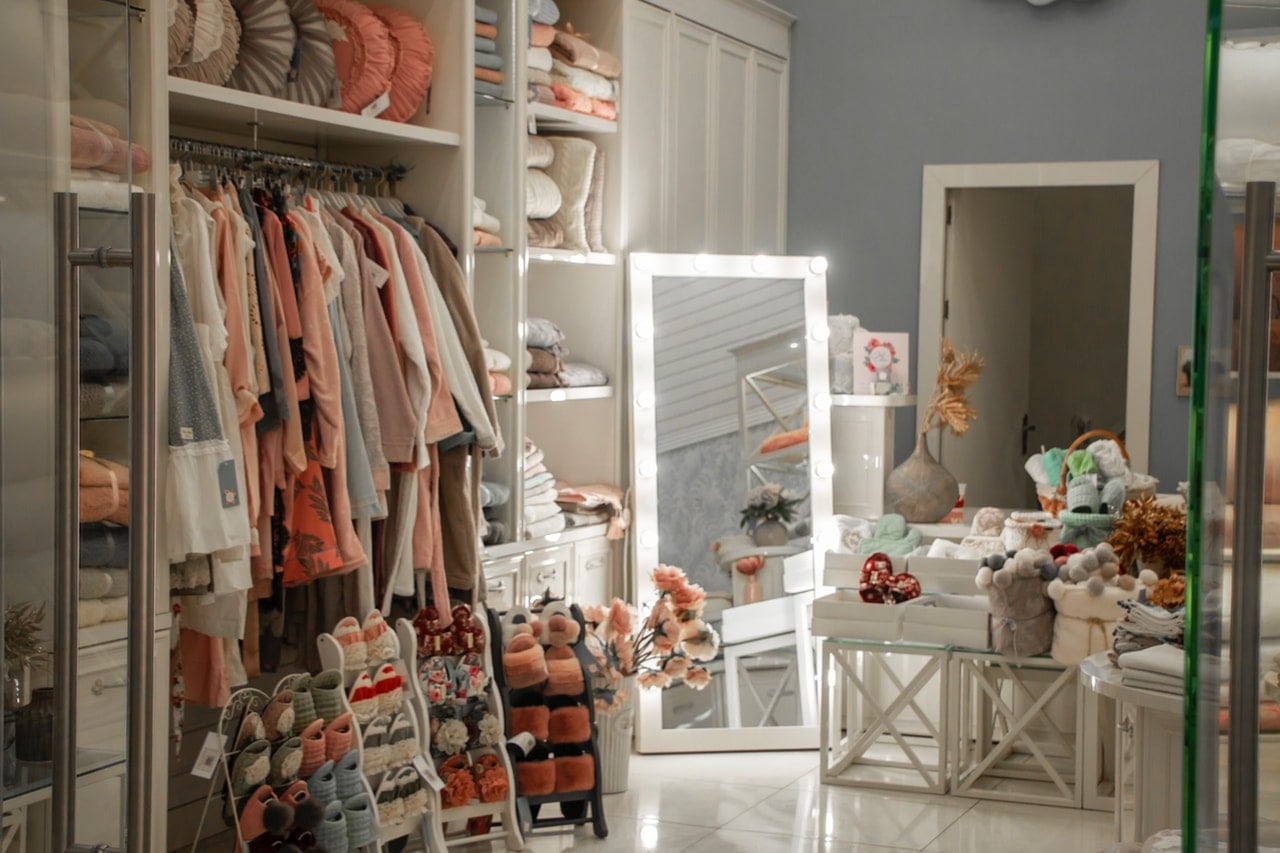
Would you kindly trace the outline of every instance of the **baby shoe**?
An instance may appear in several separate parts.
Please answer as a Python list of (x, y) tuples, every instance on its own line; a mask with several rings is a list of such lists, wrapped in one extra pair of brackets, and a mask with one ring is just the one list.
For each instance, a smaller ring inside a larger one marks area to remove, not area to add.
[(453, 621), (451, 626), (454, 637), (454, 646), (456, 654), (466, 654), (484, 651), (484, 632), (478, 620), (466, 605), (457, 605), (452, 612)]
[(485, 670), (482, 657), (479, 653), (472, 652), (463, 655), (454, 667), (454, 687), (455, 697), (460, 700), (482, 695), (488, 685), (489, 677)]
[(243, 718), (233, 745), (233, 751), (239, 751), (254, 741), (268, 739), (262, 717), (254, 711), (247, 711)]
[(594, 785), (595, 776), (594, 759), (590, 754), (559, 754), (553, 759), (555, 767), (555, 792), (560, 793), (566, 793), (590, 790)]
[(280, 797), (281, 801), (294, 808), (303, 801), (310, 797), (309, 785), (306, 781), (300, 779), (290, 785)]
[(454, 664), (449, 658), (442, 656), (434, 656), (422, 660), (418, 667), (419, 680), (428, 705), (434, 708), (452, 704), (454, 697)]
[(577, 642), (582, 628), (577, 621), (562, 614), (558, 613), (551, 616), (547, 622), (548, 637), (550, 645), (554, 647), (562, 647), (572, 645)]
[(545, 656), (548, 675), (545, 691), (546, 696), (578, 696), (585, 691), (585, 682), (581, 665), (571, 649), (566, 644), (552, 647), (545, 652)]
[(554, 744), (574, 744), (588, 742), (591, 736), (591, 721), (587, 707), (575, 706), (558, 707), (549, 714), (549, 741)]
[(429, 804), (428, 797), (421, 775), (414, 767), (404, 767), (396, 774), (397, 790), (397, 796), (404, 804), (405, 819), (411, 819), (426, 813)]
[(334, 668), (320, 673), (311, 679), (310, 688), (314, 701), (317, 716), (328, 723), (334, 720), (344, 712), (343, 693), (344, 681), (343, 674)]
[(364, 732), (363, 740), (364, 752), (364, 764), (365, 772), (371, 776), (384, 771), (391, 763), (391, 749), (389, 735), (393, 719), (387, 715), (381, 715), (372, 720)]
[(364, 786), (359, 753), (354, 748), (336, 763), (335, 770), (337, 799), (344, 802), (364, 790)]
[(370, 663), (375, 663), (379, 661), (388, 661), (397, 657), (399, 653), (397, 637), (387, 624), (380, 610), (374, 609), (366, 617), (362, 629)]
[(269, 741), (257, 739), (241, 750), (233, 763), (231, 777), (233, 797), (238, 800), (248, 794), (267, 781), (271, 766), (271, 751)]
[(265, 730), (265, 737), (272, 742), (295, 733), (296, 711), (294, 704), (295, 695), (293, 690), (284, 687), (269, 702), (262, 715), (262, 720)]
[(298, 773), (302, 777), (310, 777), (326, 760), (326, 739), (324, 721), (317, 719), (303, 731), (300, 736), (302, 744), (302, 758)]
[(244, 805), (239, 818), (239, 830), (241, 840), (246, 842), (251, 841), (265, 833), (264, 815), (266, 807), (277, 799), (271, 787), (265, 784), (260, 786), (253, 792)]
[(318, 846), (326, 853), (348, 853), (350, 847), (345, 813), (341, 802), (334, 800), (326, 805), (322, 822), (315, 830)]
[(424, 658), (439, 655), (448, 655), (454, 653), (454, 640), (452, 631), (443, 627), (437, 610), (431, 605), (420, 610), (414, 621), (415, 629), (418, 635), (419, 645), (419, 656)]
[(388, 742), (389, 766), (398, 766), (410, 762), (420, 751), (412, 723), (404, 713), (397, 713), (389, 729)]
[(335, 765), (333, 761), (325, 761), (307, 780), (309, 795), (323, 806), (327, 807), (331, 803), (337, 800)]
[(503, 665), (508, 687), (513, 690), (540, 684), (547, 680), (548, 672), (545, 652), (528, 625), (519, 625), (515, 635), (507, 645), (503, 655)]
[(384, 826), (388, 826), (402, 822), (405, 818), (405, 811), (403, 799), (399, 799), (395, 773), (388, 772), (384, 776), (377, 789), (376, 796), (376, 809), (379, 822)]
[(351, 712), (343, 712), (325, 728), (325, 758), (336, 761), (345, 756), (353, 747), (353, 717)]
[(349, 847), (362, 847), (376, 842), (380, 834), (374, 804), (367, 793), (361, 793), (344, 801), (343, 808), (347, 824)]
[(550, 709), (544, 704), (520, 707), (514, 706), (510, 708), (510, 729), (513, 734), (527, 732), (539, 740), (546, 740), (549, 736), (549, 729)]
[[(319, 718), (317, 712), (313, 695), (310, 685), (312, 676), (304, 675), (295, 681), (292, 690), (292, 708), (294, 712), (292, 730), (293, 734), (300, 734), (310, 723)], [(282, 730), (282, 734), (287, 733)]]
[(270, 764), (270, 780), (273, 787), (280, 788), (291, 784), (298, 779), (303, 757), (302, 739), (296, 736), (285, 741), (276, 748), (271, 757)]
[(383, 664), (377, 671), (373, 679), (373, 685), (377, 703), (378, 711), (385, 714), (393, 714), (398, 712), (403, 704), (403, 680), (392, 664)]
[(368, 673), (364, 672), (359, 675), (351, 688), (349, 696), (349, 703), (356, 721), (361, 725), (367, 725), (379, 713), (379, 702), (373, 682)]
[(343, 651), (343, 668), (348, 673), (362, 670), (367, 666), (368, 658), (368, 651), (363, 630), (358, 620), (352, 616), (346, 616), (339, 621), (333, 631), (333, 636)]
[(526, 759), (515, 763), (517, 787), (519, 794), (526, 796), (540, 796), (552, 793), (556, 790), (556, 767), (548, 749), (540, 743), (528, 751)]
[(506, 771), (497, 755), (492, 753), (487, 753), (476, 758), (473, 768), (473, 773), (481, 802), (488, 803), (500, 801), (506, 796), (509, 789), (509, 781)]
[(452, 755), (439, 766), (439, 775), (445, 786), (440, 792), (441, 807), (447, 809), (466, 805), (479, 796), (466, 755)]

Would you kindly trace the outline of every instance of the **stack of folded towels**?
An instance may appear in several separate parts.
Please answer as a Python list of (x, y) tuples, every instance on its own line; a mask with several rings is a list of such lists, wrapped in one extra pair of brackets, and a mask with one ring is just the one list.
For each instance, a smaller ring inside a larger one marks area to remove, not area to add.
[(501, 221), (487, 210), (487, 203), (483, 198), (473, 197), (473, 241), (475, 246), (493, 248), (500, 247), (502, 243), (500, 235)]
[(71, 160), (70, 185), (82, 207), (109, 210), (128, 210), (129, 192), (141, 190), (125, 182), (126, 176), (147, 173), (151, 164), (150, 154), (143, 148), (122, 137), (118, 129), (104, 122), (73, 115), (70, 118), (70, 154)]
[(1113, 633), (1112, 657), (1117, 660), (1124, 654), (1163, 644), (1182, 645), (1185, 628), (1185, 607), (1180, 607), (1172, 610), (1146, 603), (1137, 599), (1131, 599), (1117, 602), (1126, 612), (1125, 618), (1118, 623)]
[(554, 105), (556, 100), (552, 85), (551, 73), (553, 65), (553, 58), (550, 51), (555, 35), (554, 25), (559, 21), (560, 12), (554, 0), (532, 0), (529, 4), (530, 24), (530, 45), (527, 57), (529, 96), (530, 102), (539, 102)]
[(529, 100), (615, 121), (618, 114), (618, 79), (621, 73), (621, 63), (616, 56), (589, 43), (585, 34), (575, 33), (571, 24), (556, 28), (560, 15), (553, 0), (536, 0), (530, 3), (531, 26), (528, 59)]
[(1118, 656), (1117, 663), (1121, 670), (1121, 681), (1124, 686), (1181, 696), (1184, 692), (1185, 651), (1180, 647), (1163, 643), (1151, 647), (1123, 653)]
[(494, 98), (503, 98), (505, 77), (503, 71), (504, 61), (497, 48), (498, 31), (497, 27), (498, 15), (496, 11), (477, 4), (475, 8), (475, 93), (480, 96)]
[(608, 384), (608, 376), (604, 371), (588, 363), (562, 360), (569, 353), (564, 345), (565, 335), (552, 321), (541, 318), (529, 318), (526, 322), (526, 342), (529, 359), (527, 388), (535, 389), (600, 386)]
[(485, 480), (480, 485), (480, 499), (483, 515), (483, 524), (481, 532), (482, 541), (486, 546), (501, 544), (509, 539), (506, 526), (500, 519), (502, 508), (509, 502), (511, 488), (501, 483)]
[(624, 497), (620, 488), (611, 485), (595, 484), (583, 486), (571, 486), (563, 482), (556, 482), (557, 502), (564, 512), (568, 527), (583, 527), (609, 523), (608, 539), (621, 539), (629, 523), (623, 504)]
[(557, 533), (565, 529), (567, 521), (565, 516), (557, 502), (558, 493), (555, 484), (555, 478), (545, 465), (542, 450), (535, 445), (532, 440), (526, 439), (524, 458), (524, 518), (526, 538), (531, 539)]
[(512, 360), (508, 355), (491, 347), (488, 342), (482, 340), (489, 377), (492, 396), (497, 397), (504, 397), (510, 395), (513, 387), (509, 372), (512, 366)]

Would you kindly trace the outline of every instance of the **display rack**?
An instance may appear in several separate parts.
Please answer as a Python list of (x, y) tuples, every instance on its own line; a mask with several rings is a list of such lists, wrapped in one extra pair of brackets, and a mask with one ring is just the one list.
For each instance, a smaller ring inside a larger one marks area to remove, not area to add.
[[(584, 703), (588, 711), (591, 733), (587, 746), (594, 764), (594, 784), (589, 790), (533, 796), (520, 796), (530, 807), (529, 834), (542, 830), (591, 824), (595, 836), (603, 840), (609, 833), (603, 806), (602, 775), (594, 700), (590, 672), (595, 660), (583, 641), (588, 630), (581, 610), (576, 604), (571, 606), (562, 601), (549, 603), (538, 614), (544, 620), (558, 613), (575, 621), (580, 629), (578, 641), (571, 646), (582, 671), (584, 683)], [(512, 631), (518, 623), (533, 621), (534, 614), (525, 607), (515, 607), (501, 616), (489, 610), (489, 633), (501, 638), (503, 648), (510, 639)], [(495, 681), (499, 685), (505, 718), (510, 716), (508, 711), (510, 699), (502, 667), (494, 663)], [(561, 816), (539, 817), (543, 805), (557, 805)], [(500, 649), (493, 649), (492, 658), (501, 655)]]
[[(238, 752), (233, 750), (228, 753), (227, 744), (234, 746), (233, 739), (245, 714), (252, 712), (261, 714), (271, 699), (263, 691), (252, 688), (244, 688), (233, 693), (221, 712), (217, 728), (217, 736), (223, 747), (220, 752), (216, 770), (211, 777), (191, 851), (193, 853), (198, 849), (209, 808), (218, 790), (219, 784), (223, 786), (224, 798), (232, 798), (226, 809), (230, 824), (234, 829), (237, 839), (240, 839), (239, 810), (232, 796), (231, 765)], [(247, 846), (238, 842), (241, 850)]]

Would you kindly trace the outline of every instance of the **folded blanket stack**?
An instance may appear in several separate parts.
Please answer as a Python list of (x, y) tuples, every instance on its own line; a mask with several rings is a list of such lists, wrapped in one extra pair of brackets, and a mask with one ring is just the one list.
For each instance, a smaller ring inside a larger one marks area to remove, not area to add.
[(512, 367), (512, 360), (508, 355), (491, 347), (488, 342), (482, 340), (490, 383), (491, 392), (494, 397), (505, 397), (511, 394), (513, 387), (509, 371)]
[(557, 501), (558, 494), (555, 483), (555, 478), (544, 463), (543, 451), (534, 444), (532, 440), (526, 439), (524, 457), (524, 512), (525, 538), (532, 539), (560, 532), (566, 528), (567, 520)]
[(503, 484), (490, 481), (482, 481), (480, 488), (480, 499), (483, 515), (482, 541), (486, 546), (501, 544), (509, 539), (506, 525), (500, 520), (501, 510), (510, 500), (510, 488)]
[(503, 98), (505, 77), (503, 70), (505, 63), (497, 48), (498, 28), (498, 15), (496, 11), (478, 4), (475, 8), (475, 91), (478, 96), (492, 98)]
[(501, 226), (501, 221), (487, 210), (487, 201), (478, 197), (473, 197), (473, 238), (475, 246), (493, 248), (499, 247), (503, 244), (500, 236)]
[(1170, 644), (1181, 647), (1185, 630), (1185, 606), (1172, 610), (1146, 603), (1136, 599), (1120, 601), (1119, 606), (1126, 611), (1126, 616), (1117, 624), (1113, 634), (1113, 644), (1111, 654), (1113, 661), (1123, 654), (1162, 644)]
[(1130, 651), (1120, 655), (1116, 661), (1121, 670), (1121, 681), (1124, 686), (1177, 695), (1183, 695), (1184, 689), (1185, 654), (1182, 648), (1163, 643), (1148, 648)]
[(527, 377), (527, 387), (531, 389), (542, 389), (562, 387), (587, 387), (608, 385), (608, 375), (601, 369), (585, 362), (563, 361), (569, 352), (565, 345), (565, 335), (552, 321), (541, 318), (530, 318), (526, 323), (526, 339), (528, 358)]
[(624, 497), (622, 491), (616, 486), (600, 484), (581, 486), (571, 486), (563, 482), (556, 482), (557, 502), (565, 514), (568, 525), (572, 527), (581, 527), (608, 523), (607, 539), (622, 539), (629, 524), (629, 516), (624, 510)]
[(529, 48), (527, 56), (527, 67), (529, 94), (529, 101), (554, 105), (556, 101), (551, 81), (552, 59), (550, 50), (555, 34), (554, 25), (560, 20), (560, 11), (554, 0), (532, 0), (529, 4), (530, 27)]
[(589, 43), (587, 34), (576, 33), (568, 22), (560, 28), (553, 26), (559, 21), (559, 11), (551, 0), (530, 5), (532, 20), (528, 64), (530, 101), (552, 104), (561, 108), (613, 121), (618, 117), (619, 82), (621, 63), (615, 55)]

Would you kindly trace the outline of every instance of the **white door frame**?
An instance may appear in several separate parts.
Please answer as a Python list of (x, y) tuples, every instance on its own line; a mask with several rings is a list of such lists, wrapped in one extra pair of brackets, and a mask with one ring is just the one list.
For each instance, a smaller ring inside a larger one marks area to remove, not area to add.
[(921, 424), (936, 370), (943, 327), (944, 290), (946, 258), (946, 206), (949, 189), (1117, 186), (1130, 186), (1133, 190), (1133, 209), (1126, 402), (1126, 445), (1134, 471), (1147, 472), (1149, 464), (1150, 417), (1159, 173), (1158, 160), (1037, 163), (926, 165), (923, 169), (917, 377), (919, 392), (916, 424)]

